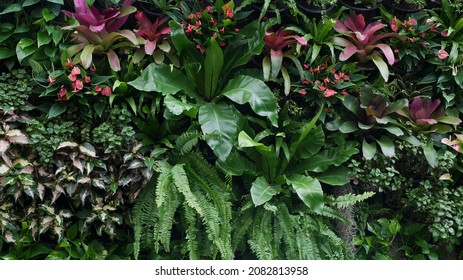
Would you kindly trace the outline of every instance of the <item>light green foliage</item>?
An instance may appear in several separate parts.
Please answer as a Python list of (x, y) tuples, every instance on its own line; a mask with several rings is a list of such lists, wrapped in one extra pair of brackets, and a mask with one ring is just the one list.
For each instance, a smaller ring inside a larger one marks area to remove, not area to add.
[[(172, 244), (175, 240), (171, 235), (172, 229), (184, 231), (187, 238), (181, 244), (182, 248), (181, 252), (188, 253), (190, 259), (211, 258), (231, 259), (234, 257), (231, 248), (231, 230), (230, 226), (231, 216), (231, 200), (230, 186), (220, 178), (214, 168), (198, 153), (190, 151), (193, 147), (191, 143), (198, 133), (187, 132), (178, 138), (176, 145), (182, 155), (177, 156), (174, 154), (171, 159), (173, 164), (163, 161), (157, 162), (155, 168), (156, 174), (143, 189), (136, 203), (133, 214), (135, 235), (134, 251), (135, 257), (139, 257), (141, 249), (152, 249), (157, 253), (170, 252)], [(173, 222), (178, 214), (181, 220), (180, 224)]]

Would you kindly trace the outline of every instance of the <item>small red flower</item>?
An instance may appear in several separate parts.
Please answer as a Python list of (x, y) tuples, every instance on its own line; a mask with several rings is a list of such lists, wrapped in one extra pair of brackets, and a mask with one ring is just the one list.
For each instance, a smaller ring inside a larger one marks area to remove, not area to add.
[(50, 75), (47, 79), (47, 80), (49, 83), (49, 85), (55, 82), (57, 80), (52, 78), (51, 77)]
[(67, 100), (67, 90), (63, 87), (65, 86), (61, 86), (61, 87), (57, 95), (58, 99), (61, 100)]
[(83, 84), (82, 80), (77, 80), (79, 79), (75, 80), (72, 84), (73, 84), (73, 91), (71, 91), (75, 93), (78, 92), (83, 89)]
[(66, 63), (65, 64), (66, 67), (73, 67), (75, 64), (68, 59)]
[(233, 18), (234, 16), (232, 9), (228, 6), (227, 6), (223, 8), (224, 12), (226, 18)]
[(298, 91), (300, 95), (301, 94), (302, 95), (306, 95), (306, 93), (307, 93), (305, 89), (302, 89)]
[(96, 86), (93, 90), (93, 91), (98, 93), (102, 91), (102, 88), (100, 86)]
[(449, 55), (445, 50), (441, 49), (442, 50), (439, 50), (437, 55), (439, 59), (443, 60), (447, 58)]
[(108, 86), (104, 88), (103, 88), (101, 92), (102, 95), (106, 96), (110, 96), (112, 92), (111, 88)]
[(447, 30), (442, 31), (440, 34), (442, 35), (440, 36), (447, 37), (448, 35), (448, 34)]
[(211, 6), (207, 6), (205, 9), (206, 12), (208, 13), (212, 13), (213, 11), (213, 7)]
[(91, 80), (89, 76), (87, 74), (84, 78), (85, 83), (90, 83)]
[(324, 94), (325, 97), (329, 97), (334, 95), (338, 93), (336, 91), (331, 89), (327, 89)]

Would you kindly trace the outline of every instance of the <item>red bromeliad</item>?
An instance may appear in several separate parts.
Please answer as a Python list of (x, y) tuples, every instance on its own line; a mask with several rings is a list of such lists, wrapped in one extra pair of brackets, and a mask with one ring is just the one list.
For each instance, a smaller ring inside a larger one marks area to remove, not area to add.
[(145, 47), (145, 53), (151, 56), (159, 44), (163, 42), (163, 41), (170, 32), (171, 31), (170, 27), (165, 27), (162, 25), (167, 22), (168, 18), (158, 18), (152, 23), (148, 18), (143, 12), (138, 12), (135, 16), (140, 25), (141, 28), (134, 31), (137, 35), (145, 39), (146, 39)]
[(353, 14), (346, 17), (344, 22), (337, 20), (334, 29), (343, 35), (349, 37), (346, 39), (336, 36), (333, 40), (334, 44), (345, 47), (339, 57), (340, 61), (344, 61), (356, 54), (360, 62), (364, 63), (370, 60), (373, 61), (380, 71), (383, 78), (387, 81), (389, 74), (388, 68), (381, 55), (381, 52), (389, 65), (393, 65), (395, 61), (394, 53), (389, 45), (383, 43), (379, 43), (381, 40), (390, 37), (396, 37), (400, 39), (404, 39), (404, 37), (395, 33), (375, 34), (378, 31), (386, 27), (386, 25), (381, 23), (378, 21), (366, 25), (364, 18), (362, 14), (357, 15)]

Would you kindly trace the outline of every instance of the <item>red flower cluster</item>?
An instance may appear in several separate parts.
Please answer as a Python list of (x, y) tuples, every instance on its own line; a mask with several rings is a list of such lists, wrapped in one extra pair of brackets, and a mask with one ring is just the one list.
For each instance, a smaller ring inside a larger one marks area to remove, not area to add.
[[(68, 100), (68, 94), (73, 94), (81, 92), (85, 88), (92, 88), (91, 79), (81, 67), (76, 65), (72, 61), (66, 61), (65, 66), (70, 68), (65, 70), (68, 71), (67, 79), (71, 84), (72, 89), (68, 90), (64, 84), (60, 86), (60, 88), (57, 94), (57, 98), (60, 100)], [(110, 96), (112, 92), (111, 87), (107, 86), (102, 87), (98, 85), (93, 87), (92, 91), (95, 93), (100, 93), (105, 96)], [(56, 78), (48, 77), (48, 81), (50, 85), (56, 82)], [(90, 72), (95, 72), (95, 67), (90, 67)]]
[[(325, 97), (329, 97), (339, 93), (343, 95), (347, 95), (349, 93), (344, 89), (338, 89), (343, 87), (338, 85), (342, 83), (351, 81), (349, 77), (345, 72), (341, 71), (337, 71), (333, 68), (327, 73), (323, 72), (327, 69), (327, 64), (324, 63), (316, 67), (310, 67), (305, 64), (304, 68), (308, 70), (310, 74), (309, 76), (313, 78), (313, 84), (315, 89), (322, 92)], [(310, 85), (312, 82), (308, 79), (306, 79), (301, 82), (305, 85)], [(308, 92), (304, 89), (297, 91), (304, 96)], [(316, 79), (316, 76), (321, 77)]]

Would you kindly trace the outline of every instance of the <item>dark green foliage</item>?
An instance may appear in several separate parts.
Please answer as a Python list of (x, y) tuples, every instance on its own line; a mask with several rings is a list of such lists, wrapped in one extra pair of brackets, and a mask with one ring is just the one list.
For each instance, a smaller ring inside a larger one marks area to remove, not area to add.
[(20, 69), (14, 70), (8, 73), (0, 73), (0, 110), (3, 110), (5, 112), (23, 112), (28, 111), (32, 108), (28, 101), (32, 91), (32, 87), (30, 85), (30, 77), (24, 69)]

